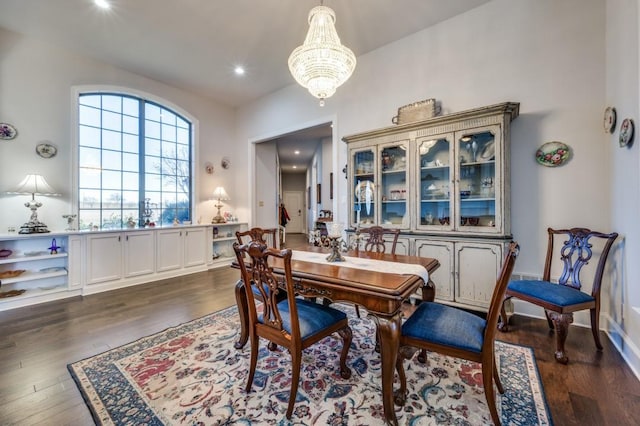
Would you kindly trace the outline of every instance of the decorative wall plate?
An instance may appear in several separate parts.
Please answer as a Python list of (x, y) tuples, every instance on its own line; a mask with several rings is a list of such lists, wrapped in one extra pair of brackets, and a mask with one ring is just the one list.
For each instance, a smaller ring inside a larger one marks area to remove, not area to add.
[(481, 153), (480, 154), (480, 158), (487, 161), (493, 159), (495, 156), (495, 145), (494, 141), (489, 141), (484, 147)]
[(10, 140), (15, 138), (17, 134), (17, 130), (11, 124), (5, 123), (0, 123), (0, 139), (5, 140)]
[(619, 141), (620, 147), (624, 147), (629, 145), (632, 143), (634, 135), (634, 123), (632, 119), (628, 118), (623, 120), (620, 130)]
[(567, 145), (561, 142), (555, 141), (544, 143), (536, 152), (536, 160), (539, 164), (550, 167), (554, 167), (562, 165), (570, 158), (571, 152), (571, 148)]
[(221, 167), (224, 169), (229, 169), (231, 163), (229, 158), (228, 157), (224, 157), (221, 161)]
[(617, 117), (616, 109), (613, 107), (606, 107), (604, 114), (604, 121), (603, 123), (605, 132), (610, 133), (614, 131), (616, 125)]
[(41, 143), (36, 146), (36, 152), (40, 157), (45, 158), (50, 158), (54, 157), (57, 153), (57, 147), (53, 145), (46, 143)]
[(213, 164), (209, 162), (206, 162), (205, 165), (205, 170), (207, 174), (213, 174), (214, 170)]

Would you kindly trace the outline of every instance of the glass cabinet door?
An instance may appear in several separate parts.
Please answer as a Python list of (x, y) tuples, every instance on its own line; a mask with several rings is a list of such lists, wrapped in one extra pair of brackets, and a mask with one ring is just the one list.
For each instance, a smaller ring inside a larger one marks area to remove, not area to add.
[(352, 151), (352, 169), (353, 177), (352, 181), (354, 185), (352, 196), (352, 210), (351, 221), (354, 226), (358, 224), (372, 225), (376, 223), (375, 207), (376, 199), (376, 188), (375, 175), (376, 155), (373, 149), (366, 148), (366, 149)]
[(496, 131), (491, 128), (457, 135), (457, 150), (459, 162), (459, 184), (457, 189), (459, 194), (459, 209), (457, 229), (462, 230), (473, 230), (477, 232), (495, 232), (497, 218), (496, 214), (497, 210), (496, 189), (499, 177), (496, 173)]
[(407, 170), (407, 153), (408, 141), (401, 143), (397, 143), (381, 146), (379, 153), (380, 187), (379, 195), (381, 199), (380, 208), (380, 225), (384, 227), (397, 228), (409, 228), (408, 204), (409, 200), (408, 193)]
[(452, 214), (450, 195), (452, 191), (451, 184), (452, 160), (450, 137), (443, 136), (430, 139), (417, 139), (419, 182), (417, 187), (418, 193), (418, 209), (417, 227), (421, 229), (442, 230), (447, 230), (452, 228), (451, 218)]

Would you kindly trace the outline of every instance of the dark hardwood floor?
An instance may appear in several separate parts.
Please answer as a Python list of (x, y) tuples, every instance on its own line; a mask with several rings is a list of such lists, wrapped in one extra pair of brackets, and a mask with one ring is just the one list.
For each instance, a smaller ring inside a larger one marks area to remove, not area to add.
[[(93, 355), (234, 304), (234, 287), (239, 272), (226, 267), (215, 270), (90, 296), (59, 301), (0, 313), (0, 425), (92, 425), (93, 420), (66, 368), (67, 364)], [(567, 367), (556, 363), (553, 356), (555, 343), (547, 328), (546, 321), (515, 316), (512, 320), (512, 331), (498, 334), (498, 339), (533, 347), (551, 412), (555, 425), (637, 425), (640, 418), (640, 383), (607, 338), (603, 336), (604, 352), (597, 352), (589, 329), (571, 326), (566, 347), (571, 361)], [(303, 235), (287, 235), (287, 246), (295, 247), (306, 243)]]

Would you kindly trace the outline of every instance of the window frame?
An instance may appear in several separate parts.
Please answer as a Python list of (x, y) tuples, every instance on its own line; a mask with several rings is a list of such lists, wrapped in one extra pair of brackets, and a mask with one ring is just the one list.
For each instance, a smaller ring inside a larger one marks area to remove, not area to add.
[[(194, 116), (182, 108), (165, 99), (148, 93), (133, 89), (115, 86), (94, 85), (72, 86), (71, 106), (72, 110), (72, 143), (71, 147), (72, 155), (71, 201), (73, 210), (79, 217), (80, 209), (80, 199), (79, 176), (80, 166), (79, 161), (80, 125), (79, 121), (80, 99), (81, 95), (111, 95), (129, 97), (144, 101), (143, 105), (150, 103), (162, 109), (166, 109), (179, 116), (190, 123), (190, 160), (191, 190), (189, 206), (191, 214), (190, 220), (194, 223), (194, 218), (198, 217), (196, 196), (198, 192), (198, 180), (196, 176), (196, 164), (198, 164), (198, 145), (199, 122)], [(122, 228), (112, 228), (116, 230), (125, 228), (126, 218), (123, 217), (123, 223)], [(158, 215), (154, 221), (158, 221), (162, 218)], [(102, 223), (100, 223), (98, 228), (102, 230)], [(139, 173), (139, 176), (144, 178), (144, 175)], [(145, 158), (141, 152), (141, 159)], [(138, 123), (142, 119), (138, 117)]]

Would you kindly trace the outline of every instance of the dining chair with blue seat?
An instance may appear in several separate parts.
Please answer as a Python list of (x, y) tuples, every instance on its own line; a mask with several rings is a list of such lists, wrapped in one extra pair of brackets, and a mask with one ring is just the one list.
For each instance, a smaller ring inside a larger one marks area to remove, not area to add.
[[(296, 298), (291, 266), (291, 249), (279, 250), (267, 247), (263, 242), (252, 242), (242, 245), (233, 243), (248, 301), (250, 349), (250, 366), (246, 387), (248, 393), (251, 389), (256, 369), (259, 345), (259, 341), (261, 337), (288, 350), (292, 361), (292, 381), (286, 417), (291, 418), (299, 384), (303, 350), (336, 332), (342, 339), (342, 350), (340, 354), (339, 367), (341, 377), (348, 379), (352, 374), (346, 363), (347, 356), (352, 339), (352, 331), (348, 324), (347, 315), (340, 310), (300, 298)], [(275, 275), (269, 259), (282, 259), (284, 266), (284, 275)], [(255, 293), (261, 294), (262, 306), (262, 313), (258, 314)], [(286, 296), (285, 300), (279, 300), (283, 291)]]
[[(608, 256), (613, 244), (617, 237), (617, 233), (603, 233), (584, 228), (576, 227), (569, 229), (556, 229), (548, 228), (548, 242), (544, 270), (541, 280), (515, 280), (508, 284), (504, 301), (515, 298), (540, 306), (544, 309), (549, 328), (556, 333), (556, 345), (555, 358), (558, 363), (567, 364), (569, 360), (564, 347), (570, 325), (573, 321), (573, 312), (590, 309), (591, 330), (597, 350), (603, 350), (599, 335), (600, 296), (603, 277)], [(584, 267), (593, 259), (598, 259), (589, 294), (582, 289)], [(562, 270), (556, 282), (552, 282), (551, 275), (554, 265), (554, 258), (562, 263)], [(502, 331), (508, 331), (508, 318), (503, 303), (501, 314), (502, 319), (498, 327)], [(562, 245), (559, 249), (559, 260), (554, 251), (555, 242), (563, 240)], [(597, 242), (600, 255), (595, 254), (593, 245)]]
[(480, 363), (482, 372), (485, 395), (492, 420), (497, 425), (501, 424), (496, 405), (494, 382), (499, 392), (504, 394), (504, 388), (500, 380), (495, 360), (494, 347), (496, 328), (505, 291), (512, 273), (519, 250), (519, 244), (511, 241), (493, 292), (486, 318), (459, 308), (434, 302), (422, 302), (403, 324), (401, 330), (399, 355), (396, 364), (401, 387), (395, 395), (395, 402), (399, 405), (405, 405), (407, 394), (406, 376), (403, 365), (405, 359), (411, 359), (417, 350), (422, 350), (417, 358), (422, 363), (426, 363), (429, 351)]

